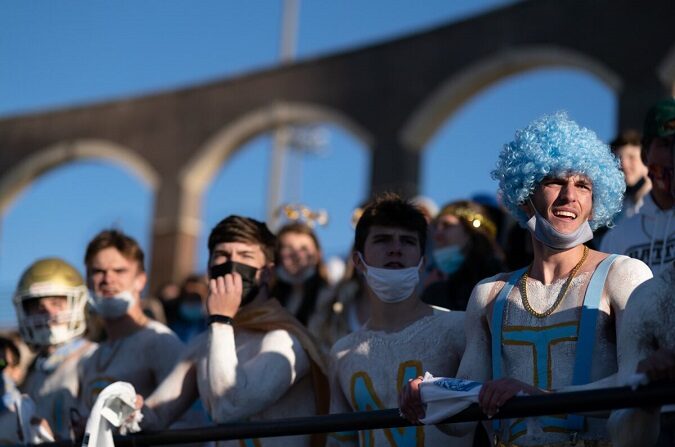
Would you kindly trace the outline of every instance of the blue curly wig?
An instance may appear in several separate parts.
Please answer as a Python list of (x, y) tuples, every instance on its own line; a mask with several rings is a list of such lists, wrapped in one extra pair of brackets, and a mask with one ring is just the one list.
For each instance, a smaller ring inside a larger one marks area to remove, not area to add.
[(618, 161), (612, 154), (608, 146), (599, 140), (595, 133), (588, 129), (581, 127), (569, 118), (565, 112), (557, 112), (534, 121), (525, 128), (516, 132), (514, 141), (506, 144), (500, 154), (496, 169), (492, 173), (492, 178), (498, 180), (503, 202), (513, 216), (517, 218), (521, 226), (526, 227), (527, 215), (519, 206), (526, 202), (539, 182), (546, 177), (574, 173), (583, 174), (592, 180), (593, 188), (593, 210), (589, 224), (593, 230), (603, 226), (611, 226), (613, 216), (621, 210), (625, 183), (623, 174), (620, 170)]

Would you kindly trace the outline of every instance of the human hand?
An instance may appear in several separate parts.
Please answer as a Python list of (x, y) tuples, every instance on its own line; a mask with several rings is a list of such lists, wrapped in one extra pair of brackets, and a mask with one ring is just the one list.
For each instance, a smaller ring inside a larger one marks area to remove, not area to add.
[(530, 395), (544, 394), (544, 392), (538, 388), (512, 378), (504, 378), (485, 382), (482, 386), (479, 395), (479, 405), (483, 412), (490, 418), (494, 417), (499, 411), (500, 407), (510, 399), (522, 391), (523, 392)]
[(241, 304), (243, 289), (241, 276), (235, 272), (213, 278), (209, 280), (209, 294), (206, 302), (207, 310), (209, 315), (223, 315), (233, 318), (236, 314)]
[(636, 372), (646, 374), (650, 381), (667, 380), (675, 380), (675, 350), (665, 348), (661, 348), (639, 362)]
[(400, 412), (400, 415), (412, 423), (420, 423), (420, 419), (425, 418), (425, 409), (421, 398), (419, 387), (423, 380), (421, 376), (414, 379), (410, 379), (407, 384), (403, 387), (399, 393), (398, 400)]

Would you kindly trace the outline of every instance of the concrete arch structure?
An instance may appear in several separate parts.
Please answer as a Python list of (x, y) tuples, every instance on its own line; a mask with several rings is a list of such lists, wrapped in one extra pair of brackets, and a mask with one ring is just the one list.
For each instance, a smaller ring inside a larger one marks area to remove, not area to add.
[(423, 103), (412, 115), (410, 119), (403, 127), (400, 133), (400, 139), (406, 147), (418, 151), (423, 150), (428, 141), (456, 110), (477, 94), (499, 81), (505, 78), (531, 70), (552, 67), (562, 67), (579, 69), (596, 77), (617, 93), (623, 88), (620, 76), (598, 61), (584, 54), (563, 47), (547, 46), (524, 46), (516, 48), (510, 48), (468, 66), (443, 82)]
[(19, 185), (26, 172), (39, 172), (40, 167), (22, 165), (43, 150), (64, 142), (86, 139), (115, 142), (151, 166), (159, 179), (155, 203), (152, 245), (151, 288), (167, 280), (181, 280), (192, 268), (200, 219), (195, 210), (205, 183), (233, 149), (258, 130), (285, 120), (284, 112), (297, 121), (312, 120), (318, 116), (340, 124), (365, 141), (371, 152), (370, 192), (393, 189), (412, 195), (418, 191), (421, 147), (444, 119), (472, 96), (497, 79), (523, 70), (555, 64), (581, 68), (600, 78), (616, 92), (618, 108), (617, 127), (641, 127), (645, 111), (655, 100), (672, 93), (675, 82), (675, 43), (675, 1), (654, 0), (646, 4), (632, 0), (597, 0), (582, 3), (572, 0), (525, 0), (467, 19), (373, 45), (183, 89), (136, 98), (0, 119), (0, 203), (5, 203), (13, 185)]
[[(173, 259), (173, 264), (164, 263), (153, 267), (162, 276), (172, 278), (172, 271), (190, 272), (192, 268), (195, 248), (202, 226), (202, 199), (206, 189), (224, 163), (240, 148), (248, 141), (258, 135), (284, 125), (332, 122), (338, 125), (353, 135), (368, 148), (372, 143), (372, 137), (368, 131), (339, 111), (324, 107), (306, 103), (276, 102), (248, 112), (226, 124), (198, 147), (190, 159), (178, 173), (173, 200), (168, 200), (166, 195), (161, 196), (163, 200), (157, 209), (161, 214), (156, 212), (154, 226), (155, 241), (152, 258)], [(179, 249), (175, 250), (175, 245), (158, 239), (178, 240)]]
[(358, 139), (364, 146), (369, 147), (374, 140), (367, 130), (342, 113), (328, 108), (310, 104), (278, 102), (268, 105), (260, 109), (252, 111), (225, 126), (196, 151), (195, 155), (180, 173), (181, 183), (186, 190), (196, 193), (201, 194), (220, 168), (234, 152), (252, 138), (267, 131), (271, 131), (280, 126), (296, 124), (334, 123), (347, 131)]
[(20, 192), (20, 191), (46, 172), (74, 161), (88, 159), (100, 159), (112, 162), (130, 171), (150, 189), (154, 192), (158, 189), (160, 182), (160, 177), (154, 168), (137, 153), (132, 150), (112, 142), (94, 139), (82, 139), (58, 143), (37, 152), (16, 165), (14, 169), (6, 175), (0, 178), (0, 217)]

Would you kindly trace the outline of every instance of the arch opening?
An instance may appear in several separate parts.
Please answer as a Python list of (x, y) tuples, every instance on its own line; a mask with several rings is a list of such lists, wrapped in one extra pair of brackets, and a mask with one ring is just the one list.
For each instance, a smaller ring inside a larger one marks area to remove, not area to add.
[(478, 62), (442, 83), (411, 116), (399, 135), (405, 146), (414, 150), (421, 150), (442, 124), (466, 103), (483, 91), (520, 74), (548, 69), (558, 69), (575, 70), (586, 73), (614, 92), (619, 92), (622, 88), (621, 78), (606, 66), (582, 53), (566, 48), (551, 46), (535, 46), (523, 48), (512, 48)]
[[(86, 246), (90, 239), (101, 230), (112, 227), (119, 228), (136, 239), (146, 254), (146, 268), (149, 268), (149, 245), (154, 193), (154, 188), (135, 174), (108, 159), (83, 157), (53, 166), (32, 180), (14, 198), (3, 214), (0, 226), (0, 292), (3, 296), (10, 297), (23, 270), (36, 260), (45, 257), (60, 257), (73, 265), (84, 275), (83, 257)], [(6, 299), (0, 305), (0, 326), (13, 326), (16, 320), (10, 299)]]
[[(284, 159), (288, 174), (285, 178), (281, 203), (299, 203), (314, 211), (325, 210), (329, 217), (327, 225), (315, 227), (323, 248), (324, 256), (346, 256), (353, 238), (350, 223), (352, 212), (365, 197), (369, 186), (367, 179), (370, 161), (367, 148), (351, 133), (338, 124), (327, 122), (315, 123), (325, 135), (325, 144), (315, 153), (304, 153), (294, 150), (288, 150)], [(204, 271), (208, 260), (206, 244), (210, 229), (223, 218), (231, 214), (243, 215), (263, 221), (267, 221), (268, 181), (272, 161), (273, 133), (268, 128), (232, 151), (227, 163), (223, 164), (206, 189), (203, 198), (203, 217), (204, 225), (199, 238), (199, 250), (195, 265), (195, 271)], [(339, 197), (335, 197), (334, 191), (340, 191)], [(279, 225), (285, 222), (280, 218)]]
[[(538, 69), (511, 76), (485, 89), (457, 108), (454, 114), (444, 122), (424, 148), (423, 167), (421, 191), (426, 195), (437, 201), (439, 205), (450, 201), (482, 195), (481, 199), (496, 202), (497, 183), (491, 179), (490, 174), (496, 164), (499, 152), (504, 144), (512, 140), (516, 131), (538, 117), (560, 110), (566, 110), (572, 119), (596, 132), (603, 141), (610, 141), (616, 134), (615, 121), (617, 101), (612, 90), (594, 76), (578, 69)], [(587, 106), (590, 100), (594, 103), (594, 110), (602, 110), (600, 114), (591, 112)], [(487, 127), (491, 128), (489, 132), (481, 132)]]

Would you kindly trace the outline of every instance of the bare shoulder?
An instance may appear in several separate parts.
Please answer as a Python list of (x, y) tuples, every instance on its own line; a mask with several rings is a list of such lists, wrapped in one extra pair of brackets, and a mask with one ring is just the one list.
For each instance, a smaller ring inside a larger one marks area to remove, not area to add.
[(609, 277), (620, 276), (631, 276), (640, 279), (642, 283), (653, 276), (650, 268), (643, 261), (623, 255), (618, 255), (609, 271), (608, 275)]
[(508, 272), (506, 273), (500, 273), (488, 278), (481, 280), (474, 288), (471, 295), (467, 309), (467, 318), (472, 318), (477, 313), (482, 315), (490, 310), (495, 299), (506, 283), (513, 272)]
[(636, 287), (631, 294), (626, 307), (626, 312), (634, 315), (639, 325), (649, 320), (666, 320), (675, 321), (675, 265), (655, 277), (647, 280)]
[(610, 300), (625, 303), (630, 295), (639, 285), (653, 277), (652, 273), (648, 266), (643, 262), (639, 260), (625, 256), (619, 255), (614, 262), (608, 272), (605, 286)]

